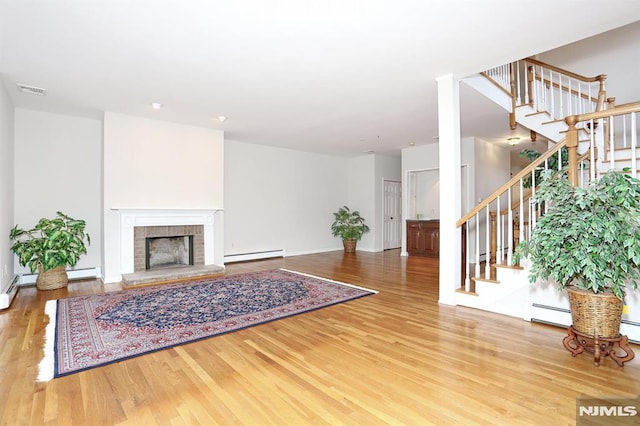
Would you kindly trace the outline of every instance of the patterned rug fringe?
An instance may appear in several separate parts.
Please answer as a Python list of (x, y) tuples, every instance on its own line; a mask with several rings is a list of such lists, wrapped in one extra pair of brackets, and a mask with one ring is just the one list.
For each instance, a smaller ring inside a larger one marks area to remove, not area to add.
[(38, 375), (36, 381), (39, 382), (45, 382), (53, 379), (54, 373), (54, 348), (56, 323), (57, 305), (57, 300), (50, 300), (46, 302), (45, 309), (45, 314), (48, 318), (48, 323), (45, 330), (44, 343), (43, 348), (44, 356), (38, 367)]
[(373, 293), (377, 295), (378, 291), (363, 287), (335, 280), (332, 280), (327, 278), (314, 275), (297, 271), (284, 268), (279, 268), (280, 270), (312, 278), (334, 283), (353, 288)]

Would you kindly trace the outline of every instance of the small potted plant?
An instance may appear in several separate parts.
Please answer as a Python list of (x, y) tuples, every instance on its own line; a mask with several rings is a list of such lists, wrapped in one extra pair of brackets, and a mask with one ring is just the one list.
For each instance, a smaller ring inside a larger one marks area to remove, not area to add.
[(86, 245), (90, 244), (90, 237), (85, 231), (86, 224), (84, 220), (75, 219), (58, 211), (53, 219), (42, 218), (32, 229), (24, 229), (16, 225), (10, 230), (10, 238), (13, 243), (11, 249), (17, 256), (20, 265), (28, 267), (32, 273), (39, 271), (36, 283), (37, 288), (41, 290), (47, 290), (65, 287), (68, 283), (68, 277), (65, 267), (76, 265), (81, 255), (87, 253)]
[(333, 236), (341, 238), (343, 242), (344, 249), (346, 253), (351, 253), (355, 252), (357, 242), (362, 238), (363, 234), (369, 231), (369, 227), (364, 223), (365, 219), (361, 217), (359, 211), (351, 211), (347, 206), (343, 206), (333, 213), (334, 215), (334, 221), (331, 226)]
[(549, 280), (556, 283), (559, 291), (567, 290), (569, 298), (574, 329), (582, 334), (607, 338), (618, 338), (624, 297), (627, 290), (637, 288), (640, 277), (640, 181), (623, 172), (610, 171), (584, 189), (570, 185), (565, 173), (548, 171), (543, 173), (542, 180), (533, 200), (537, 205), (544, 205), (546, 210), (536, 223), (529, 241), (522, 241), (516, 249), (515, 263), (528, 257), (530, 270), (529, 279), (531, 283)]

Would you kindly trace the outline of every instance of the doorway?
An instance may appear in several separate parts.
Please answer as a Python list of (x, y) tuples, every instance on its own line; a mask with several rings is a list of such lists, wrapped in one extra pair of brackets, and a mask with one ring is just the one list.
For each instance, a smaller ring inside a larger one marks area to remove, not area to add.
[(383, 183), (383, 250), (393, 249), (401, 247), (402, 241), (402, 192), (401, 188), (402, 186), (400, 181), (384, 180)]

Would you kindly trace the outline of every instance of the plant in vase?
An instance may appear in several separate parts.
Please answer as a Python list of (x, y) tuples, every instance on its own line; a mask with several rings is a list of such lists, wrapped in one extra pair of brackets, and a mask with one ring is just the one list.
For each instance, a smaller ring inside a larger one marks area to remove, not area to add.
[(361, 217), (359, 211), (351, 211), (347, 206), (343, 206), (333, 213), (334, 215), (334, 221), (331, 226), (333, 236), (338, 237), (342, 239), (345, 252), (350, 253), (355, 252), (357, 242), (362, 238), (363, 234), (369, 231), (369, 227), (365, 223), (365, 219)]
[(81, 255), (87, 253), (87, 246), (90, 242), (90, 237), (85, 231), (86, 221), (75, 219), (58, 211), (53, 219), (42, 218), (32, 229), (24, 229), (16, 225), (10, 230), (10, 238), (13, 242), (11, 249), (17, 256), (19, 264), (29, 268), (32, 273), (38, 271), (36, 285), (38, 289), (45, 290), (59, 288), (66, 286), (68, 282), (68, 277), (65, 269), (66, 265), (74, 267), (79, 260)]
[(519, 243), (514, 260), (518, 264), (523, 257), (529, 260), (529, 279), (531, 283), (550, 281), (555, 282), (559, 291), (567, 290), (572, 314), (572, 326), (578, 333), (599, 338), (618, 339), (624, 298), (626, 291), (637, 289), (640, 278), (640, 181), (623, 172), (610, 171), (584, 189), (570, 184), (566, 175), (560, 172), (545, 171), (532, 203), (545, 207), (544, 214), (537, 220), (530, 239)]

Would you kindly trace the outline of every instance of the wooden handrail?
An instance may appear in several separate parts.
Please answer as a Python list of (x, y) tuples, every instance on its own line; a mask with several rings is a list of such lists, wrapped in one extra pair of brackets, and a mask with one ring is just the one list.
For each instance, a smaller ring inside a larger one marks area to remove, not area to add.
[(634, 112), (640, 112), (640, 102), (631, 102), (633, 103), (622, 104), (606, 110), (589, 113), (567, 116), (564, 121), (569, 125), (584, 121), (595, 120), (599, 119), (613, 116), (622, 115)]
[(607, 74), (601, 74), (597, 76), (593, 77), (587, 77), (546, 63), (530, 57), (524, 59), (524, 61), (529, 62), (566, 75), (568, 76), (584, 82), (595, 82), (597, 81), (602, 82), (607, 78)]
[(565, 138), (548, 151), (543, 154), (514, 176), (510, 180), (495, 191), (483, 201), (456, 222), (456, 227), (459, 227), (466, 222), (492, 202), (500, 195), (520, 180), (532, 172), (537, 167), (566, 145), (566, 138)]

